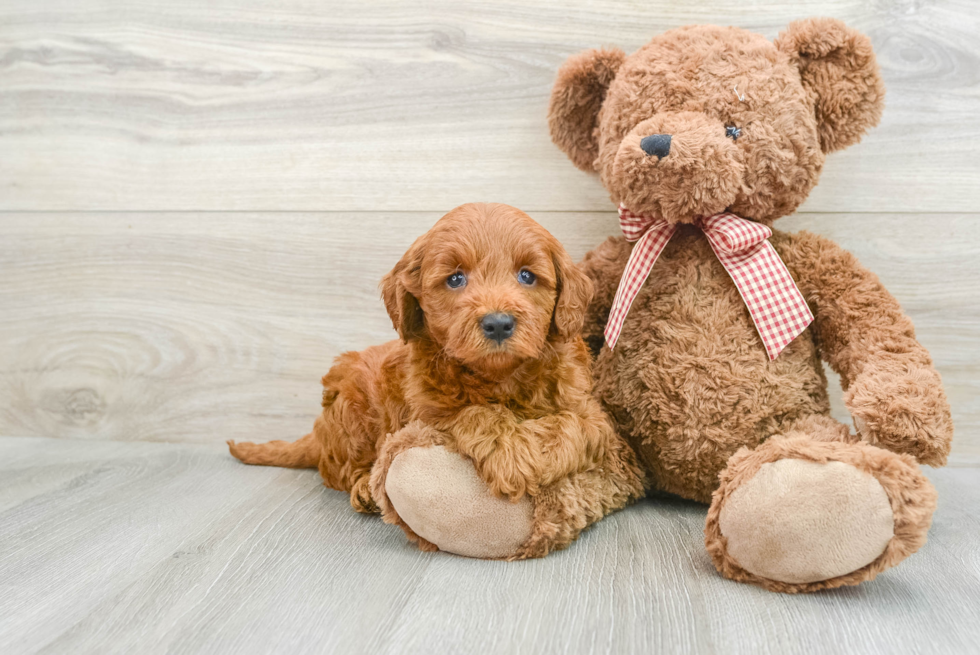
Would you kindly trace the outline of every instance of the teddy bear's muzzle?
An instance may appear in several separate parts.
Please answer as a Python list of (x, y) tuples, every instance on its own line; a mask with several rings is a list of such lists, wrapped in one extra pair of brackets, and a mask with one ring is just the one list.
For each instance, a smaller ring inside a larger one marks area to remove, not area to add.
[(615, 154), (600, 171), (615, 201), (622, 203), (633, 212), (660, 217), (670, 222), (692, 223), (696, 218), (721, 212), (734, 203), (742, 187), (744, 165), (739, 148), (726, 133), (726, 124), (698, 112), (669, 112), (658, 114), (638, 124), (619, 144)]

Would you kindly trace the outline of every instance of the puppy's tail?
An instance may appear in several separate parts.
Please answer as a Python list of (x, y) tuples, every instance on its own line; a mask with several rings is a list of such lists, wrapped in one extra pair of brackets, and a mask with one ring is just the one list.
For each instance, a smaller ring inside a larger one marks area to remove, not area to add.
[(274, 441), (258, 444), (246, 442), (238, 443), (231, 440), (227, 441), (230, 452), (234, 457), (247, 464), (296, 468), (314, 468), (318, 466), (320, 453), (320, 449), (313, 432), (294, 442)]

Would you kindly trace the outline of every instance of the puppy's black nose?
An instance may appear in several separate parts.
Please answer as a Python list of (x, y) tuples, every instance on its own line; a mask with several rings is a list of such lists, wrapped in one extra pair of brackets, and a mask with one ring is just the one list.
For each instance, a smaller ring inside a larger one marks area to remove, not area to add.
[(647, 136), (641, 139), (640, 144), (641, 149), (649, 155), (654, 155), (661, 159), (669, 154), (671, 141), (671, 135), (665, 134), (656, 134)]
[(481, 321), (481, 326), (486, 337), (495, 341), (499, 344), (513, 335), (516, 322), (515, 318), (511, 314), (497, 313), (485, 315)]

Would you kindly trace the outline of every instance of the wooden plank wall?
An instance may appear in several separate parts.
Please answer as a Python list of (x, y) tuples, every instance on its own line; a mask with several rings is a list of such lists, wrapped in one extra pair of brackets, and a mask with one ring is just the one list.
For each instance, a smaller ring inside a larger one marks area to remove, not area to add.
[(197, 442), (300, 436), (318, 410), (318, 379), (337, 353), (393, 337), (377, 294), (376, 283), (412, 240), (451, 207), (471, 200), (499, 200), (525, 209), (563, 240), (577, 258), (617, 228), (611, 204), (597, 180), (576, 170), (549, 141), (544, 112), (553, 75), (565, 56), (604, 43), (633, 50), (659, 31), (695, 22), (733, 23), (773, 37), (791, 20), (812, 15), (834, 15), (867, 32), (875, 44), (889, 91), (884, 121), (859, 145), (828, 158), (821, 183), (798, 215), (781, 221), (781, 229), (810, 229), (837, 239), (879, 274), (911, 314), (945, 378), (957, 424), (954, 463), (980, 462), (980, 209), (980, 6), (970, 0), (827, 0), (786, 3), (741, 0), (617, 2), (400, 2), (119, 2), (103, 0), (5, 0), (0, 15), (0, 435)]

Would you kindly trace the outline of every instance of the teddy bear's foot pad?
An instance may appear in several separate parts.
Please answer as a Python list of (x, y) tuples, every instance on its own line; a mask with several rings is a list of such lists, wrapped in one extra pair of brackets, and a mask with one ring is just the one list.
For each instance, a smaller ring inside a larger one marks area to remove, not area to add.
[(505, 558), (515, 553), (530, 538), (533, 521), (533, 506), (526, 495), (516, 503), (494, 496), (469, 461), (441, 446), (411, 448), (397, 455), (387, 473), (385, 488), (389, 501), (403, 521), (419, 536), (435, 545), (441, 550), (469, 557), (490, 558)]
[(846, 463), (835, 461), (822, 463), (788, 458), (764, 464), (755, 475), (732, 492), (719, 515), (719, 527), (727, 542), (728, 555), (749, 573), (778, 582), (797, 584), (828, 580), (857, 570), (869, 564), (881, 555), (894, 535), (894, 518), (888, 496), (876, 478)]

